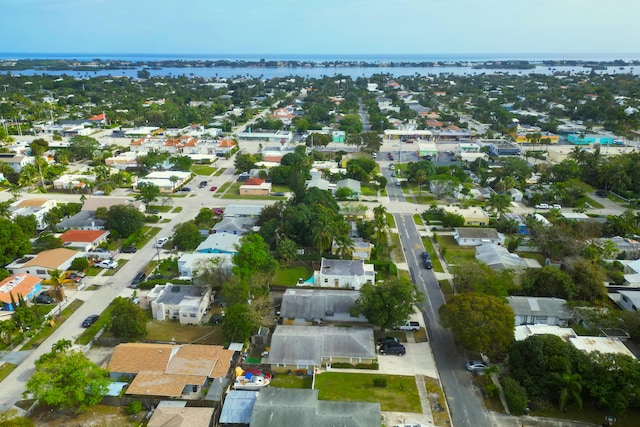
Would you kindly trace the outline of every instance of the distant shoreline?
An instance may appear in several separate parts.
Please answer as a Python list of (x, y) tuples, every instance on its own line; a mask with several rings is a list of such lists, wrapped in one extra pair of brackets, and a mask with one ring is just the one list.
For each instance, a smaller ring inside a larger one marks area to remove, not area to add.
[(520, 70), (533, 69), (540, 65), (549, 67), (566, 66), (590, 68), (596, 70), (614, 66), (618, 67), (640, 65), (640, 60), (567, 60), (553, 59), (537, 61), (519, 60), (498, 60), (412, 61), (408, 60), (394, 61), (334, 60), (277, 60), (273, 59), (248, 60), (238, 59), (232, 60), (226, 59), (210, 60), (198, 59), (135, 60), (101, 59), (97, 58), (92, 60), (60, 59), (43, 59), (0, 59), (0, 70), (7, 71), (39, 70), (44, 71), (76, 71), (121, 70), (146, 68), (150, 69), (175, 68), (323, 68), (348, 68), (352, 67), (365, 68), (442, 67), (465, 67), (473, 69), (503, 69)]

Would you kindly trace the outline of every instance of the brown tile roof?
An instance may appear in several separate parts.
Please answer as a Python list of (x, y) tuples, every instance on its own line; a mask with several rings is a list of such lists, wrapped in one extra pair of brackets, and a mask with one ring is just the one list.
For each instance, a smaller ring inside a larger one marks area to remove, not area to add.
[(179, 351), (171, 358), (165, 372), (171, 374), (194, 375), (205, 375), (213, 378), (226, 376), (234, 352), (230, 350), (225, 350), (221, 346), (199, 345), (182, 345)]
[(235, 146), (236, 145), (235, 141), (227, 139), (222, 139), (224, 140), (220, 141), (219, 146), (222, 148), (230, 148)]
[(20, 207), (37, 207), (42, 206), (48, 202), (48, 199), (45, 199), (40, 198), (36, 199), (27, 199), (21, 200), (17, 206)]
[(138, 146), (142, 145), (145, 140), (145, 138), (142, 138), (131, 142), (130, 145)]
[(96, 241), (108, 235), (108, 231), (102, 230), (69, 230), (58, 237), (64, 242), (86, 242), (91, 243)]
[(214, 408), (198, 407), (184, 407), (162, 406), (158, 406), (155, 410), (147, 425), (149, 427), (209, 427), (214, 412)]
[(182, 393), (186, 385), (204, 385), (207, 378), (206, 376), (168, 375), (170, 374), (147, 372), (139, 372), (136, 376), (127, 389), (126, 394), (137, 395), (162, 396), (171, 397), (179, 397)]
[(41, 252), (32, 259), (23, 265), (24, 267), (31, 266), (40, 266), (49, 269), (55, 269), (72, 257), (78, 254), (78, 252), (70, 249), (62, 248), (58, 248)]
[(258, 186), (264, 183), (265, 181), (264, 179), (256, 178), (251, 178), (247, 180), (244, 185), (249, 185)]
[(14, 297), (14, 301), (18, 301), (18, 295), (26, 296), (30, 293), (34, 285), (35, 285), (43, 280), (41, 278), (27, 274), (18, 274), (20, 275), (10, 276), (0, 282), (0, 301), (7, 303), (11, 303), (11, 293)]
[(169, 360), (171, 352), (175, 346), (170, 344), (155, 344), (133, 343), (120, 344), (116, 347), (109, 363), (109, 370), (113, 372), (132, 373), (137, 373), (143, 371), (164, 372)]

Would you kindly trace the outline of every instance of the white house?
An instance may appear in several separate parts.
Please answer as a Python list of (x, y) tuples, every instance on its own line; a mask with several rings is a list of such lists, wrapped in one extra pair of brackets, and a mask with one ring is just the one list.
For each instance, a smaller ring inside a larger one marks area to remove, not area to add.
[(545, 324), (555, 326), (567, 326), (572, 317), (571, 313), (567, 304), (566, 300), (552, 297), (532, 297), (510, 296), (507, 299), (508, 304), (514, 312), (515, 318), (515, 325), (536, 324)]
[(181, 277), (193, 277), (196, 271), (201, 270), (210, 265), (216, 265), (220, 268), (226, 271), (230, 271), (233, 265), (232, 261), (233, 257), (233, 254), (213, 253), (190, 253), (184, 254), (178, 259), (178, 268)]
[(505, 237), (495, 229), (489, 228), (454, 228), (454, 232), (453, 237), (460, 246), (478, 246), (485, 243), (490, 243), (498, 245), (504, 244)]
[(39, 277), (43, 279), (50, 279), (49, 271), (56, 270), (65, 271), (69, 269), (73, 259), (83, 256), (83, 252), (76, 251), (64, 248), (56, 248), (58, 249), (47, 250), (35, 255), (26, 255), (19, 259), (12, 262), (5, 267), (11, 275), (15, 275), (24, 273)]
[(200, 253), (223, 254), (230, 254), (235, 255), (237, 252), (237, 246), (240, 243), (241, 235), (228, 233), (215, 233), (210, 235), (196, 248), (196, 252)]
[(153, 318), (156, 320), (177, 319), (182, 324), (199, 324), (207, 309), (211, 302), (211, 289), (208, 287), (203, 287), (192, 285), (177, 285), (169, 283), (165, 285), (156, 285), (146, 297), (151, 307)]
[(624, 309), (630, 311), (638, 311), (640, 308), (640, 290), (619, 290), (620, 298), (616, 300), (620, 306)]
[(56, 201), (53, 199), (24, 199), (14, 203), (10, 209), (12, 216), (12, 218), (16, 216), (25, 216), (34, 215), (36, 222), (36, 226), (38, 230), (44, 230), (47, 226), (44, 221), (45, 214), (50, 211), (50, 209), (56, 206)]
[[(153, 184), (159, 187), (162, 192), (171, 192), (183, 185), (191, 176), (191, 172), (171, 171), (155, 171), (134, 183), (132, 184), (135, 191), (139, 185), (144, 182)], [(176, 177), (178, 179), (174, 182), (170, 181), (172, 177)]]
[(342, 288), (358, 290), (366, 283), (375, 283), (375, 273), (373, 264), (365, 264), (363, 260), (338, 260), (322, 258), (320, 270), (315, 276), (315, 285), (319, 287), (330, 288)]
[(476, 246), (476, 259), (481, 262), (488, 265), (492, 269), (497, 270), (510, 269), (521, 270), (529, 268), (542, 268), (538, 260), (522, 258), (517, 254), (510, 253), (506, 247), (488, 243)]
[(20, 173), (23, 167), (29, 164), (34, 162), (34, 157), (11, 153), (0, 153), (0, 163), (4, 163), (10, 166), (15, 172)]

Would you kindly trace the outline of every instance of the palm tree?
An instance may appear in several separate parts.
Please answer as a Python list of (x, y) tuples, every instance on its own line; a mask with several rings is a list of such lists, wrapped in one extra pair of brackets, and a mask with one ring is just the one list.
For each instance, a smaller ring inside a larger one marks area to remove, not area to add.
[(419, 170), (416, 174), (414, 178), (414, 179), (419, 186), (419, 194), (421, 197), (421, 189), (422, 185), (426, 182), (427, 178), (425, 171), (421, 170)]
[(312, 229), (312, 236), (314, 244), (317, 246), (319, 255), (322, 256), (323, 251), (330, 246), (333, 240), (332, 226), (331, 221), (328, 215), (320, 215), (317, 220), (317, 221)]
[(511, 204), (511, 199), (509, 195), (505, 193), (502, 194), (492, 193), (490, 198), (487, 203), (491, 210), (495, 211), (500, 218), (503, 213), (508, 211), (508, 209)]
[(64, 301), (65, 297), (63, 286), (66, 284), (74, 284), (73, 280), (67, 279), (62, 278), (62, 271), (57, 269), (48, 271), (50, 278), (43, 281), (43, 283), (52, 287), (53, 289), (54, 298), (59, 302)]
[(568, 373), (561, 374), (553, 372), (551, 376), (554, 382), (559, 389), (559, 406), (561, 410), (565, 410), (569, 401), (573, 400), (577, 403), (579, 408), (582, 408), (582, 399), (581, 395), (582, 387), (582, 379), (580, 375)]
[(334, 240), (336, 247), (336, 253), (344, 260), (348, 260), (352, 259), (354, 250), (354, 243), (352, 239), (346, 234), (341, 234), (336, 236)]
[(172, 184), (172, 192), (175, 192), (175, 185), (180, 179), (180, 178), (174, 175), (171, 175), (169, 178), (169, 179)]

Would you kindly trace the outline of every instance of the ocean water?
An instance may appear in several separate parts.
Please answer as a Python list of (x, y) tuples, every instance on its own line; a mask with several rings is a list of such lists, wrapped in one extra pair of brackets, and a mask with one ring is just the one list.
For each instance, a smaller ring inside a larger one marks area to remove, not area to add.
[[(549, 74), (557, 72), (578, 73), (588, 73), (592, 69), (580, 66), (565, 66), (549, 67), (542, 64), (542, 60), (575, 60), (592, 61), (635, 60), (640, 59), (640, 54), (617, 55), (613, 54), (464, 54), (439, 55), (363, 54), (358, 55), (280, 54), (258, 55), (248, 54), (174, 55), (142, 54), (54, 53), (0, 53), (0, 59), (73, 59), (85, 62), (97, 59), (106, 60), (122, 60), (134, 62), (147, 62), (167, 60), (181, 60), (188, 61), (205, 60), (258, 61), (262, 59), (266, 61), (301, 61), (319, 63), (331, 61), (351, 62), (356, 61), (378, 64), (393, 62), (417, 63), (422, 62), (440, 62), (441, 66), (416, 66), (398, 67), (378, 66), (374, 67), (348, 66), (278, 67), (269, 68), (263, 67), (165, 67), (149, 70), (152, 76), (179, 76), (213, 78), (255, 77), (267, 79), (278, 77), (298, 76), (312, 78), (331, 77), (341, 75), (353, 78), (368, 77), (374, 74), (388, 74), (395, 77), (418, 75), (472, 75), (489, 74), (498, 72), (516, 75), (541, 74)], [(12, 73), (26, 76), (43, 74), (52, 75), (67, 75), (79, 78), (124, 76), (137, 78), (137, 72), (144, 67), (88, 71), (65, 71), (35, 69), (19, 70)], [(498, 60), (526, 60), (536, 64), (535, 68), (524, 70), (509, 70), (497, 68), (474, 69), (469, 66), (460, 66), (449, 64), (457, 62), (480, 62)], [(598, 73), (625, 73), (640, 74), (640, 66), (623, 66), (597, 70)], [(2, 70), (5, 74), (10, 71)]]

